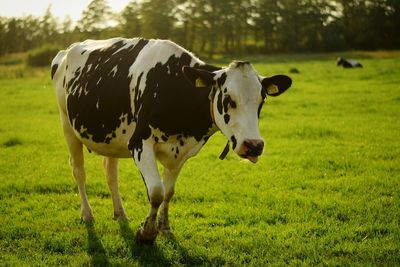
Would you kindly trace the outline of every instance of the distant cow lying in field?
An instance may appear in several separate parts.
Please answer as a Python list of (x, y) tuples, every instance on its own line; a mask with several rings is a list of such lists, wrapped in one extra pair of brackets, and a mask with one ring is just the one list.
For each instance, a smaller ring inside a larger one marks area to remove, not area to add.
[[(241, 157), (255, 163), (263, 151), (264, 143), (259, 133), (258, 122), (260, 111), (267, 96), (278, 96), (291, 86), (291, 79), (283, 74), (266, 78), (259, 76), (250, 63), (237, 61), (233, 62), (225, 69), (208, 65), (175, 43), (165, 40), (127, 39), (116, 38), (107, 40), (89, 40), (71, 45), (67, 50), (60, 51), (54, 59), (51, 66), (51, 73), (56, 93), (64, 134), (69, 150), (72, 170), (78, 186), (81, 200), (81, 216), (84, 221), (94, 220), (93, 214), (86, 195), (83, 144), (91, 151), (104, 156), (104, 167), (113, 203), (115, 219), (127, 219), (118, 190), (117, 170), (118, 158), (133, 158), (140, 171), (147, 190), (150, 209), (143, 225), (138, 231), (136, 237), (138, 242), (153, 243), (159, 231), (168, 233), (170, 229), (168, 218), (168, 209), (170, 200), (173, 196), (176, 179), (185, 161), (196, 154), (215, 132), (221, 131), (232, 144), (232, 149)], [(162, 182), (157, 166), (157, 159), (164, 167)], [(157, 215), (160, 207), (160, 213), (157, 221)]]
[(362, 68), (363, 66), (358, 61), (354, 60), (348, 60), (341, 57), (340, 56), (337, 60), (337, 66), (343, 66), (343, 68), (354, 68), (358, 67)]

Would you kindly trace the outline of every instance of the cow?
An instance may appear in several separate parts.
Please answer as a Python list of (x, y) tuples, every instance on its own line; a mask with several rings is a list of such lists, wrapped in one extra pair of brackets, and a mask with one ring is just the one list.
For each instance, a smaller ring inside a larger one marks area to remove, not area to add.
[[(51, 64), (51, 76), (55, 89), (64, 136), (69, 150), (72, 172), (77, 184), (81, 201), (81, 217), (83, 221), (92, 221), (94, 217), (85, 189), (85, 176), (83, 147), (97, 154), (104, 156), (104, 169), (112, 200), (115, 219), (127, 219), (118, 188), (118, 158), (133, 158), (142, 176), (147, 192), (150, 208), (143, 224), (136, 233), (136, 240), (140, 243), (153, 243), (159, 232), (167, 234), (171, 232), (168, 217), (169, 203), (173, 195), (177, 177), (186, 160), (197, 154), (211, 136), (219, 130), (229, 140), (224, 155), (228, 150), (231, 142), (233, 151), (241, 157), (255, 163), (263, 151), (264, 143), (259, 131), (258, 124), (261, 109), (267, 96), (275, 97), (286, 91), (291, 86), (292, 80), (283, 74), (262, 78), (248, 61), (234, 61), (227, 67), (222, 68), (207, 64), (180, 46), (168, 40), (134, 38), (130, 39), (114, 38), (106, 40), (88, 40), (73, 44), (66, 50), (62, 50), (56, 55)], [(163, 165), (164, 171), (161, 179), (157, 166), (157, 161)]]
[(337, 66), (342, 66), (344, 68), (355, 68), (360, 67), (358, 68), (363, 68), (362, 64), (355, 60), (347, 59), (345, 59), (341, 57), (337, 58)]

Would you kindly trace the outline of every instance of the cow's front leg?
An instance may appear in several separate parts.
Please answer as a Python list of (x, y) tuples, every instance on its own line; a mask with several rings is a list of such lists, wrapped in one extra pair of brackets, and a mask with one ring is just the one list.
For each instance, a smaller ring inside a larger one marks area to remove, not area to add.
[(171, 234), (168, 216), (169, 203), (174, 194), (174, 191), (176, 180), (180, 170), (180, 168), (176, 169), (169, 169), (165, 168), (164, 170), (163, 179), (164, 191), (165, 189), (164, 195), (164, 199), (160, 209), (160, 213), (159, 217), (158, 222), (159, 231), (163, 233), (164, 234)]
[(155, 156), (152, 143), (143, 142), (142, 148), (133, 148), (133, 155), (136, 163), (142, 175), (142, 177), (147, 189), (148, 198), (150, 203), (150, 209), (148, 214), (142, 227), (138, 231), (136, 236), (138, 243), (145, 243), (152, 244), (156, 238), (158, 233), (157, 218), (157, 214), (159, 207), (163, 201), (164, 195), (164, 189), (160, 179)]

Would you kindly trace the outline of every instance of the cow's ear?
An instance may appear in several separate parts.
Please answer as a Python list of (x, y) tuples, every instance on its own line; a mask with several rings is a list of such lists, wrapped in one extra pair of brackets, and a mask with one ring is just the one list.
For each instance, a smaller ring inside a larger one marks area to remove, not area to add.
[(211, 72), (204, 70), (199, 69), (188, 66), (183, 66), (182, 70), (186, 78), (195, 86), (199, 88), (206, 87), (213, 85), (215, 83), (214, 78), (213, 80), (215, 74)]
[(263, 78), (261, 82), (263, 87), (265, 90), (267, 95), (272, 96), (277, 96), (283, 93), (284, 92), (291, 86), (292, 82), (291, 78), (285, 75), (275, 75), (275, 76)]

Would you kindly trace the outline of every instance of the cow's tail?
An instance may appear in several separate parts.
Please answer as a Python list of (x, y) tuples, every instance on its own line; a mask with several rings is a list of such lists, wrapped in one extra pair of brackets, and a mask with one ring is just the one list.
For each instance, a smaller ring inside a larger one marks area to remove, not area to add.
[(59, 51), (57, 55), (56, 55), (52, 61), (51, 66), (51, 78), (53, 79), (55, 74), (56, 74), (58, 67), (62, 61), (65, 56), (67, 52), (66, 50), (62, 50), (60, 51)]

